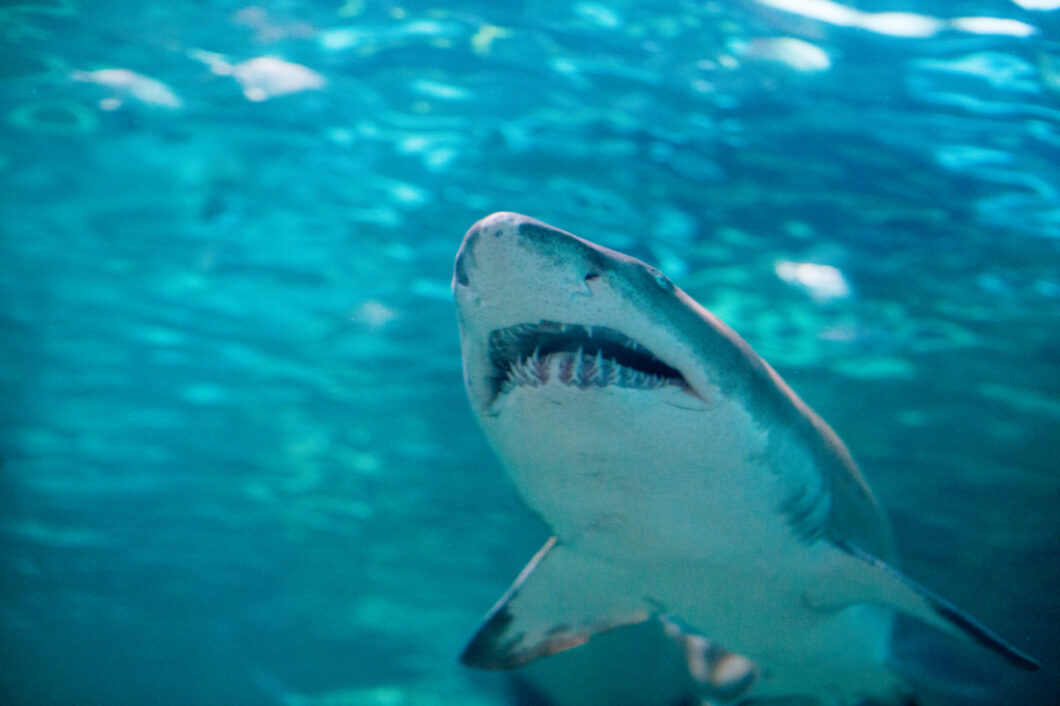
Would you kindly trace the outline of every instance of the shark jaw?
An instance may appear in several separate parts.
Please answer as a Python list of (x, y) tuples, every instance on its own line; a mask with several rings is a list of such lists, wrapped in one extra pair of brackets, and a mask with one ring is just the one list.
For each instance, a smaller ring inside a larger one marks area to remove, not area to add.
[(667, 386), (675, 386), (696, 395), (681, 373), (658, 358), (646, 347), (618, 331), (607, 327), (572, 324), (543, 320), (535, 324), (518, 324), (494, 330), (489, 334), (489, 358), (495, 398), (522, 386), (536, 387), (554, 382), (583, 389), (615, 386), (633, 389), (652, 390)]

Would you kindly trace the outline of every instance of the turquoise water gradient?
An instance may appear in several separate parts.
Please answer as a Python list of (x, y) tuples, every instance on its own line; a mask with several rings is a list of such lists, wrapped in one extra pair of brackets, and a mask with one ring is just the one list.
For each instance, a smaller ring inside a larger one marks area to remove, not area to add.
[(467, 226), (494, 210), (517, 210), (648, 260), (739, 331), (848, 442), (892, 518), (906, 569), (1044, 662), (1042, 674), (1012, 682), (1007, 703), (1055, 704), (1060, 658), (1060, 100), (1060, 12), (1005, 0), (832, 3), (741, 2), (233, 2), (135, 3), (25, 0), (0, 6), (0, 701), (6, 704), (502, 704), (500, 678), (464, 672), (455, 659), (474, 627), (548, 533), (518, 502), (466, 409), (449, 279), (453, 256)]

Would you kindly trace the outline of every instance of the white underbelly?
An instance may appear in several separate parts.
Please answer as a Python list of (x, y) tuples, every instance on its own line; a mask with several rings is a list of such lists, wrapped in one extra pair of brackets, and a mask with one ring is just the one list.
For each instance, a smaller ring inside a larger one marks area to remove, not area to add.
[(487, 436), (526, 503), (564, 540), (571, 541), (587, 532), (608, 533), (631, 550), (652, 554), (669, 553), (681, 557), (715, 557), (752, 552), (768, 556), (776, 543), (775, 533), (791, 534), (778, 510), (802, 476), (811, 475), (794, 456), (782, 473), (766, 465), (767, 433), (755, 425), (747, 412), (721, 397), (706, 405), (675, 387), (650, 391), (611, 387), (586, 390), (560, 384), (520, 389), (496, 401), (497, 414), (482, 421)]
[(799, 538), (780, 509), (798, 485), (819, 483), (807, 459), (794, 449), (784, 469), (767, 466), (767, 436), (742, 409), (723, 399), (690, 412), (686, 393), (676, 388), (652, 391), (611, 388), (584, 390), (562, 384), (520, 389), (496, 402), (496, 416), (483, 418), (483, 428), (527, 504), (547, 522), (559, 539), (636, 568), (628, 574), (637, 585), (604, 588), (634, 592), (726, 647), (761, 663), (765, 674), (755, 695), (839, 691), (885, 693), (894, 683), (882, 665), (890, 629), (891, 614), (873, 609), (824, 610), (808, 606), (806, 594), (828, 579), (829, 553), (839, 551), (825, 541), (810, 545)]

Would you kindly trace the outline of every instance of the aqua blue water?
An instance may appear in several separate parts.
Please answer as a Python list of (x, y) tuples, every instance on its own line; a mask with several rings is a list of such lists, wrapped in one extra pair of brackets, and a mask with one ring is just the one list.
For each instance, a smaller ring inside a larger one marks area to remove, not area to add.
[(1037, 676), (1015, 679), (1007, 703), (1055, 704), (1060, 653), (1060, 94), (1060, 10), (1049, 0), (941, 0), (670, 2), (234, 2), (134, 3), (25, 0), (0, 6), (0, 702), (7, 704), (503, 704), (501, 680), (464, 671), (455, 659), (480, 618), (548, 533), (517, 501), (466, 409), (449, 279), (452, 259), (465, 228), (493, 210), (518, 210), (653, 263), (739, 331), (848, 442), (892, 518), (907, 572), (968, 609), (1046, 665)]

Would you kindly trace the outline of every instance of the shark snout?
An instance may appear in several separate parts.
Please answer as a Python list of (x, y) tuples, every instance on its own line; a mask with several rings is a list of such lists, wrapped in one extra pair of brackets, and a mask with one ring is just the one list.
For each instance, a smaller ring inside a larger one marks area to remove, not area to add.
[(582, 240), (564, 231), (525, 215), (511, 212), (497, 212), (477, 221), (465, 234), (454, 264), (453, 287), (475, 287), (484, 283), (475, 281), (480, 278), (515, 280), (534, 279), (541, 288), (570, 278), (580, 293), (586, 288), (584, 283), (600, 278), (607, 258), (599, 247)]
[(481, 219), (471, 226), (465, 235), (454, 264), (454, 285), (469, 286), (478, 262), (477, 251), (483, 239), (494, 239), (508, 241), (507, 246), (519, 239), (521, 227), (528, 225), (539, 225), (545, 228), (552, 228), (520, 214), (509, 212), (498, 212)]

